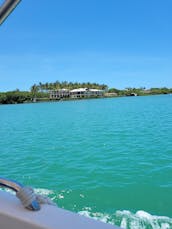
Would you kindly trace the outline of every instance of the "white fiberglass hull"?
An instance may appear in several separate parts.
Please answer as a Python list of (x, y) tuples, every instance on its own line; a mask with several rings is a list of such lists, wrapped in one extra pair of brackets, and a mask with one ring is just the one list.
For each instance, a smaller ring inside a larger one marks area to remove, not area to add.
[(75, 229), (120, 229), (112, 225), (93, 220), (77, 214), (61, 209), (55, 206), (47, 205), (46, 204), (41, 206), (41, 210), (36, 212), (25, 209), (15, 195), (1, 191), (0, 192), (0, 228), (3, 229), (60, 229), (70, 229), (68, 228)]

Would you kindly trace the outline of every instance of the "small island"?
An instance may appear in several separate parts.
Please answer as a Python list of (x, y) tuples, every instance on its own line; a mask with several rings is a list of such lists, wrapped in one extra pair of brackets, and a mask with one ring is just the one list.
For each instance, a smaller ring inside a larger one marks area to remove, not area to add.
[(41, 83), (32, 85), (29, 91), (21, 91), (17, 89), (13, 91), (4, 92), (0, 92), (0, 104), (14, 104), (23, 103), (38, 102), (51, 101), (72, 100), (77, 99), (100, 98), (118, 97), (127, 96), (142, 96), (151, 95), (168, 94), (172, 94), (172, 88), (168, 88), (164, 87), (160, 88), (153, 88), (147, 89), (144, 87), (137, 88), (133, 88), (129, 87), (122, 90), (114, 88), (110, 88), (105, 84), (92, 83), (88, 82), (87, 83), (69, 82), (65, 81), (61, 82), (57, 81), (53, 83)]

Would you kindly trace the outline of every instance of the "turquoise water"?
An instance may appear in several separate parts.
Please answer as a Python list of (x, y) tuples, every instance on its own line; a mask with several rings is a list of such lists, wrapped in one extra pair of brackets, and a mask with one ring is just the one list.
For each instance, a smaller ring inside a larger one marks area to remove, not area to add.
[(172, 96), (168, 95), (158, 96), (134, 97), (61, 102), (15, 105), (6, 105), (0, 106), (0, 175), (20, 181), (27, 185), (33, 185), (36, 191), (49, 196), (61, 207), (74, 211), (87, 216), (97, 218), (103, 221), (123, 226), (128, 229), (143, 228), (161, 228), (165, 229), (172, 228), (172, 103)]

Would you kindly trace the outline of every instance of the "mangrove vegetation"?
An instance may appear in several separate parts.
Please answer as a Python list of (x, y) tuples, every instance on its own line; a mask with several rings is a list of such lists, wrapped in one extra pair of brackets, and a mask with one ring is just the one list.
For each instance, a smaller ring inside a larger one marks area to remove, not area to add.
[(139, 96), (150, 95), (167, 94), (171, 94), (172, 92), (172, 88), (168, 88), (164, 87), (160, 88), (153, 88), (147, 89), (144, 87), (137, 88), (133, 88), (129, 87), (122, 90), (115, 88), (109, 88), (108, 85), (104, 84), (92, 83), (88, 82), (84, 83), (72, 82), (62, 81), (64, 82), (57, 81), (53, 83), (41, 83), (32, 85), (29, 91), (21, 91), (17, 89), (13, 91), (4, 92), (0, 92), (0, 104), (13, 104), (24, 103), (40, 101), (47, 101), (51, 100), (49, 94), (50, 90), (55, 90), (66, 89), (71, 90), (81, 88), (85, 88), (102, 90), (106, 93), (104, 93), (104, 97), (110, 97), (129, 96), (135, 95)]

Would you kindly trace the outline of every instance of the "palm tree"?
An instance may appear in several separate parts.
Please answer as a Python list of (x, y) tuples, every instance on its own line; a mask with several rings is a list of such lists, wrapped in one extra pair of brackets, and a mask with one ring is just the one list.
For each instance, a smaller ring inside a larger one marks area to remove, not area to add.
[(39, 89), (42, 93), (43, 89), (43, 85), (40, 81), (39, 83)]
[(36, 94), (37, 94), (39, 90), (39, 86), (38, 86), (35, 84), (31, 86), (31, 92), (33, 100), (37, 99), (36, 98)]

